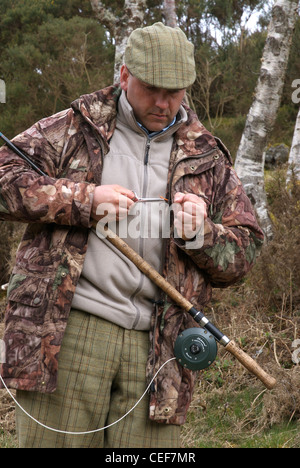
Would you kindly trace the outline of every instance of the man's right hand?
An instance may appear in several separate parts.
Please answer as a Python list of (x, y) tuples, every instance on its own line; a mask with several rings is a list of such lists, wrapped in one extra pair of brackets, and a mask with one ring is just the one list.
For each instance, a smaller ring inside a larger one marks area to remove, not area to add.
[(99, 221), (105, 217), (105, 221), (107, 222), (124, 219), (128, 215), (128, 211), (134, 203), (135, 196), (133, 192), (119, 185), (103, 185), (95, 187), (91, 218), (97, 221)]

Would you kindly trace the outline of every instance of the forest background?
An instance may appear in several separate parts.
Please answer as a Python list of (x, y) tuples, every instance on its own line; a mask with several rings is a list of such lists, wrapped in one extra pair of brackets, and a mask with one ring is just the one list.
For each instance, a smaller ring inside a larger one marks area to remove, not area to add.
[[(223, 332), (237, 341), (241, 347), (278, 379), (279, 384), (272, 392), (267, 391), (226, 353), (221, 350), (215, 364), (202, 375), (189, 415), (188, 422), (182, 432), (182, 446), (187, 447), (300, 447), (300, 398), (299, 394), (300, 380), (297, 340), (299, 336), (300, 312), (300, 261), (298, 252), (300, 243), (300, 186), (295, 180), (291, 191), (286, 188), (287, 160), (268, 165), (265, 171), (265, 180), (269, 213), (273, 223), (274, 238), (264, 248), (255, 268), (247, 278), (239, 284), (226, 290), (215, 290), (212, 303), (205, 312)], [(114, 72), (114, 38), (108, 29), (97, 20), (88, 0), (0, 0), (0, 78), (6, 82), (6, 103), (0, 104), (0, 131), (11, 138), (40, 119), (66, 108), (79, 96), (112, 84)], [(195, 45), (197, 80), (188, 93), (190, 103), (205, 126), (225, 143), (235, 159), (259, 75), (263, 50), (266, 40), (272, 1), (248, 0), (178, 0), (176, 4), (178, 23)], [(300, 78), (299, 42), (300, 38), (300, 18), (295, 29), (281, 102), (274, 128), (269, 137), (268, 148), (284, 147), (289, 153), (299, 106), (292, 100), (293, 83)], [(8, 282), (15, 250), (25, 226), (0, 221), (2, 235), (0, 241), (0, 285)], [(6, 394), (0, 392), (0, 447), (15, 447), (14, 426), (14, 406)], [(148, 0), (145, 15), (145, 24), (163, 20), (162, 0)], [(104, 0), (107, 10), (121, 16), (123, 5), (122, 1)], [(0, 338), (5, 306), (5, 297), (2, 297), (0, 316)]]

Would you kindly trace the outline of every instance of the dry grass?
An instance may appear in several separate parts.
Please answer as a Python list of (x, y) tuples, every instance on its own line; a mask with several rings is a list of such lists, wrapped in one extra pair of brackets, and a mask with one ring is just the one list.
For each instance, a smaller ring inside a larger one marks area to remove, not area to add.
[[(300, 366), (293, 363), (293, 342), (299, 336), (300, 316), (296, 315), (285, 316), (282, 309), (271, 315), (268, 309), (264, 309), (256, 301), (252, 291), (246, 283), (229, 294), (229, 290), (219, 292), (219, 301), (214, 308), (214, 315), (219, 326), (229, 337), (233, 339), (268, 372), (277, 379), (277, 387), (271, 391), (265, 391), (263, 385), (248, 373), (241, 365), (237, 364), (225, 350), (220, 350), (219, 377), (223, 377), (222, 387), (226, 386), (227, 390), (234, 392), (250, 386), (262, 391), (264, 405), (259, 424), (262, 429), (290, 420), (300, 418)], [(234, 308), (231, 304), (226, 305), (229, 297), (230, 302), (234, 301)], [(225, 365), (228, 360), (232, 361), (232, 365)]]

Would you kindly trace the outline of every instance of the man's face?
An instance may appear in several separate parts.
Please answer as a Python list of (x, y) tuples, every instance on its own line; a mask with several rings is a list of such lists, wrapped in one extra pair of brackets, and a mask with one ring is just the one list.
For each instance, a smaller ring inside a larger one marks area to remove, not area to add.
[(160, 131), (171, 123), (178, 112), (185, 94), (185, 89), (177, 90), (170, 90), (162, 88), (157, 88), (147, 84), (130, 74), (126, 66), (124, 64), (121, 69), (121, 87), (127, 94), (128, 101), (132, 107), (136, 118), (142, 125), (152, 132)]

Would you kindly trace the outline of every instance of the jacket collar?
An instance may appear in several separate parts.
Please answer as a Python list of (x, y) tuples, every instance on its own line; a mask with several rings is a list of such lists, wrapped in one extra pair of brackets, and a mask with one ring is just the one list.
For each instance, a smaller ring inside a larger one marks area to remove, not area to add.
[(176, 133), (176, 140), (178, 145), (183, 152), (188, 156), (194, 156), (203, 154), (215, 148), (216, 148), (217, 144), (215, 139), (211, 133), (207, 130), (199, 120), (197, 115), (184, 103), (183, 106), (187, 112), (188, 118), (186, 123), (180, 127)]
[(118, 86), (111, 86), (90, 94), (83, 95), (79, 98), (72, 102), (71, 106), (73, 110), (81, 115), (85, 122), (91, 126), (97, 134), (101, 136), (107, 146), (110, 139), (115, 129), (117, 113), (117, 103), (121, 94), (121, 88)]
[(173, 122), (166, 128), (159, 132), (155, 132), (151, 133), (145, 128), (137, 121), (132, 107), (127, 99), (126, 93), (123, 91), (120, 98), (118, 102), (118, 118), (122, 123), (136, 132), (148, 137), (150, 139), (155, 138), (156, 141), (162, 141), (167, 140), (170, 136), (174, 135), (183, 123), (187, 121), (187, 114), (185, 110), (182, 106), (179, 111)]

